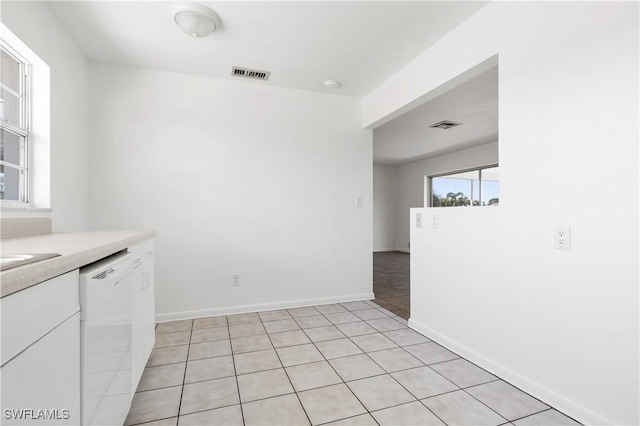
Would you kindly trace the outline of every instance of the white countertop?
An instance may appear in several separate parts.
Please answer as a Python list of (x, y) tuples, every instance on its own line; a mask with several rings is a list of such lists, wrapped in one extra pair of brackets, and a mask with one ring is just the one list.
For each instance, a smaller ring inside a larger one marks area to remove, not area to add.
[(2, 254), (33, 253), (60, 253), (61, 256), (6, 270), (0, 273), (0, 297), (3, 297), (99, 260), (139, 242), (154, 237), (156, 231), (108, 231), (100, 232), (51, 233), (31, 236), (1, 239), (0, 248)]

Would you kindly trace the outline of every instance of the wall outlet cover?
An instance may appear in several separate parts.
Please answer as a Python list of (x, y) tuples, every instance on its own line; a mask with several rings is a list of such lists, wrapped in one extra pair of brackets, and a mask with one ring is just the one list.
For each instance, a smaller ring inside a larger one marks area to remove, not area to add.
[(561, 250), (571, 250), (571, 228), (568, 226), (555, 226), (554, 229), (554, 248)]

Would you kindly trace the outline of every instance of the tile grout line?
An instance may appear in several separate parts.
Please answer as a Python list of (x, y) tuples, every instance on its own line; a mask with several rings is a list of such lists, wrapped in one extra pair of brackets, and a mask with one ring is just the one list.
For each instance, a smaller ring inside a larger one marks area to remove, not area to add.
[(553, 410), (553, 408), (549, 406), (548, 408), (535, 413), (520, 417), (512, 420), (508, 420), (508, 422), (512, 422), (524, 419), (528, 417), (532, 416), (548, 411)]
[[(330, 361), (320, 350), (317, 346), (315, 341), (311, 340), (310, 336), (307, 336), (315, 348), (321, 355), (324, 359), (324, 363), (325, 361), (335, 373), (342, 383), (356, 399), (361, 405), (369, 416), (379, 425), (379, 422), (372, 416), (370, 412), (364, 404), (353, 391), (348, 385), (342, 376), (336, 371), (334, 367), (330, 362)], [(345, 418), (339, 419), (329, 421), (324, 423), (329, 423), (346, 419)], [(333, 327), (339, 330), (336, 325), (332, 323)], [(356, 416), (345, 417), (347, 418), (356, 417)], [(324, 318), (331, 322), (328, 318)], [(359, 353), (354, 355), (360, 355)], [(333, 340), (338, 340), (337, 338)], [(332, 385), (328, 385), (327, 387)], [(347, 338), (345, 334), (346, 339)], [(330, 341), (332, 340), (327, 340)], [(320, 388), (315, 388), (318, 389)]]
[[(348, 336), (346, 337), (364, 353), (375, 365), (379, 366), (384, 373), (382, 374), (361, 378), (350, 381), (350, 382), (369, 379), (373, 377), (388, 376), (393, 380), (413, 397), (416, 400), (393, 405), (391, 406), (382, 408), (378, 410), (373, 410), (373, 412), (380, 411), (415, 402), (418, 402), (433, 414), (446, 425), (444, 421), (423, 404), (422, 401), (395, 379), (390, 372), (389, 372), (373, 358), (369, 356), (369, 353), (374, 352), (380, 352), (386, 350), (396, 349), (399, 348), (403, 350), (408, 354), (423, 364), (423, 366), (400, 370), (398, 371), (404, 371), (416, 368), (420, 368), (428, 365), (424, 364), (421, 360), (419, 360), (400, 345), (383, 334), (384, 332), (376, 329), (376, 333), (369, 333), (372, 334), (380, 334), (397, 346), (396, 347), (371, 351), (366, 351), (354, 341), (351, 337), (360, 337), (358, 336)], [(365, 408), (371, 417), (377, 422), (371, 411)], [(351, 391), (353, 393), (347, 382), (344, 382)], [(354, 395), (361, 403), (364, 406), (355, 393)], [(364, 322), (371, 326), (365, 320), (361, 320)], [(389, 331), (396, 331), (394, 330), (386, 330)], [(409, 329), (406, 325), (405, 328)]]
[(464, 388), (466, 389), (460, 389), (475, 400), (477, 401), (486, 407), (500, 417), (506, 420), (506, 424), (510, 422), (510, 420), (506, 418), (499, 413), (494, 409), (468, 392), (467, 391), (468, 388)]
[[(423, 401), (419, 398), (395, 378), (392, 374), (387, 372), (387, 376), (388, 375), (400, 386), (412, 396), (415, 398), (416, 402), (420, 403), (423, 406), (441, 421), (446, 425), (448, 424), (422, 402)], [(414, 401), (407, 402), (390, 407), (383, 408), (386, 409), (396, 407), (396, 406), (408, 404), (414, 402)], [(432, 395), (424, 399), (444, 394), (449, 392), (445, 392), (441, 394)], [(374, 363), (378, 364), (386, 373), (386, 370), (373, 359), (372, 359)], [(407, 369), (405, 370), (399, 370), (402, 371), (407, 371), (411, 369)], [(459, 388), (454, 382), (453, 384), (457, 387)], [(429, 367), (426, 363), (424, 366)], [(412, 354), (405, 350), (408, 353), (413, 356)], [(423, 368), (421, 367), (413, 367), (416, 368)], [(380, 412), (382, 410), (375, 410)]]
[(236, 383), (236, 388), (238, 395), (238, 403), (240, 407), (241, 416), (242, 420), (242, 424), (245, 425), (246, 423), (244, 413), (244, 409), (241, 398), (239, 384), (237, 371), (236, 362), (234, 354), (232, 342), (230, 325), (228, 320), (228, 316), (225, 316), (225, 320), (227, 324), (227, 328), (229, 335), (229, 346), (231, 350), (231, 358), (233, 363), (235, 383)]
[(434, 372), (455, 385), (461, 390), (463, 390), (474, 387), (483, 385), (501, 380), (500, 378), (494, 375), (495, 379), (487, 380), (487, 381), (467, 386), (462, 386), (457, 384), (440, 372), (436, 370), (431, 367), (433, 365), (437, 365), (452, 361), (461, 360), (459, 359), (465, 360), (464, 358), (460, 357), (455, 359), (429, 364), (427, 366)]
[[(457, 386), (468, 395), (488, 408), (499, 416), (505, 419), (508, 424), (512, 420), (507, 419), (491, 407), (468, 392), (467, 389), (501, 381), (505, 383), (548, 407), (548, 408), (529, 415), (524, 417), (526, 417), (537, 414), (553, 407), (550, 405), (519, 388), (507, 381), (472, 362), (447, 348), (447, 347), (435, 341), (430, 339), (435, 344), (444, 348), (458, 357), (452, 360), (447, 360), (427, 365), (429, 366), (439, 364), (455, 360), (461, 359), (466, 361), (485, 372), (495, 377), (497, 379), (469, 386), (463, 388), (454, 383)], [(431, 369), (446, 379), (450, 381), (450, 380), (436, 370)]]
[[(295, 387), (292, 382), (290, 377), (279, 354), (274, 345), (270, 335), (267, 332), (267, 335), (275, 353), (290, 384), (294, 394), (295, 394), (298, 401), (310, 425), (313, 425), (309, 415), (302, 402)], [(298, 323), (294, 319), (294, 322)], [(286, 312), (290, 315), (288, 311)], [(264, 323), (263, 326), (264, 328)]]
[[(384, 335), (382, 331), (378, 331), (378, 333), (386, 338), (396, 345), (396, 348), (390, 348), (367, 352), (348, 336), (348, 337), (352, 342), (354, 344), (361, 349), (366, 356), (382, 369), (385, 373), (380, 375), (357, 379), (353, 381), (360, 380), (364, 380), (368, 379), (372, 377), (378, 377), (382, 376), (387, 375), (412, 396), (415, 400), (382, 408), (379, 410), (373, 410), (376, 411), (380, 411), (415, 402), (419, 403), (446, 425), (446, 422), (442, 419), (435, 413), (431, 410), (418, 398), (408, 389), (403, 385), (389, 372), (373, 358), (369, 356), (369, 352), (379, 352), (385, 350), (400, 348), (408, 354), (423, 364), (423, 366), (413, 368), (421, 368), (429, 365), (424, 363), (418, 359), (410, 353), (402, 346), (398, 344)], [(371, 411), (367, 409), (367, 411), (374, 419), (377, 422)], [(459, 391), (461, 389), (454, 383), (452, 384), (458, 388)], [(350, 390), (351, 390), (346, 381), (345, 383)], [(400, 371), (406, 371), (411, 369), (399, 370)], [(405, 329), (409, 329), (406, 325)], [(357, 335), (352, 337), (358, 337)], [(437, 396), (436, 394), (431, 396)], [(390, 331), (395, 331), (393, 330), (387, 330)]]
[[(431, 364), (422, 363), (427, 367), (432, 371), (433, 371), (458, 388), (458, 390), (442, 393), (444, 394), (454, 392), (461, 390), (465, 392), (465, 393), (484, 405), (499, 416), (503, 418), (504, 418), (504, 417), (487, 405), (480, 401), (472, 395), (465, 391), (466, 388), (462, 388), (441, 374), (437, 371), (430, 367)], [(419, 399), (408, 389), (401, 384), (398, 380), (389, 373), (387, 372), (388, 375), (397, 383), (411, 395), (426, 408), (431, 412), (439, 419), (444, 423), (446, 424), (443, 419), (442, 419), (435, 413), (431, 410)], [(399, 345), (397, 346), (401, 347), (407, 353), (415, 358), (415, 356), (409, 352), (403, 347)], [(461, 357), (456, 353), (452, 351), (450, 351), (458, 357), (454, 359), (465, 359)], [(378, 365), (385, 371), (387, 371), (386, 370), (373, 359), (374, 362)], [(448, 350), (447, 348), (443, 346), (436, 342), (434, 342), (436, 344)], [(443, 394), (439, 394), (437, 395), (433, 395), (427, 398), (424, 399), (426, 399), (437, 396)], [(390, 302), (387, 302), (392, 305), (396, 306), (398, 306)], [(505, 419), (507, 424), (510, 420), (509, 419)], [(441, 361), (444, 362), (450, 361), (452, 360), (448, 360), (446, 361)], [(481, 369), (485, 372), (487, 370)], [(490, 381), (489, 383), (493, 382), (494, 381)], [(413, 346), (411, 345), (406, 345), (409, 346)], [(405, 370), (400, 370), (403, 371), (407, 371)], [(381, 334), (384, 332), (380, 332)], [(436, 364), (438, 363), (434, 363), (432, 364)], [(418, 361), (422, 362), (421, 360)], [(496, 377), (498, 376), (493, 375)], [(420, 367), (415, 367), (418, 368)], [(495, 379), (498, 380), (500, 379)], [(474, 386), (469, 386), (472, 387)]]
[[(423, 406), (441, 421), (446, 425), (446, 422), (442, 419), (435, 413), (427, 407), (426, 406), (425, 404), (403, 385), (390, 373), (381, 365), (373, 358), (368, 355), (368, 352), (364, 351), (364, 354), (370, 359), (377, 365), (386, 373), (383, 375), (387, 375), (406, 391), (414, 398), (415, 398), (415, 401), (411, 401), (383, 408), (379, 410), (373, 410), (375, 411), (379, 411), (411, 403), (416, 402), (420, 403)], [(406, 352), (410, 355), (414, 356), (411, 354), (403, 347), (394, 342), (386, 336), (380, 332), (380, 334), (397, 345), (398, 348), (400, 348)], [(375, 418), (371, 413), (371, 411), (367, 410), (371, 416)], [(363, 380), (368, 378), (361, 378), (363, 379), (357, 379), (359, 380)], [(352, 341), (355, 344), (362, 349), (362, 348)], [(418, 361), (422, 363), (422, 362), (423, 361), (419, 360)], [(380, 352), (378, 351), (372, 351), (375, 352)], [(422, 368), (420, 367), (414, 367), (417, 368)], [(394, 348), (389, 348), (392, 349), (396, 349)], [(453, 384), (456, 386), (458, 385)], [(427, 366), (426, 363), (425, 366)]]
[(178, 409), (176, 420), (176, 424), (180, 423), (179, 422), (180, 414), (182, 406), (182, 399), (184, 394), (184, 390), (187, 372), (189, 359), (189, 355), (193, 330), (193, 325), (194, 321), (191, 319), (191, 327), (189, 331), (189, 340), (185, 362), (185, 371), (184, 371), (182, 384)]
[[(243, 420), (244, 425), (244, 416), (241, 404), (239, 400), (237, 404), (233, 404), (225, 405), (218, 407), (195, 411), (193, 412), (183, 414), (188, 415), (206, 412), (224, 408), (232, 407), (236, 405), (240, 405), (241, 413)], [(236, 384), (238, 391), (239, 396), (239, 390), (237, 382), (237, 376), (235, 368), (235, 361), (233, 358), (232, 354), (228, 355), (222, 355), (215, 357), (200, 358), (193, 361), (198, 361), (202, 359), (220, 358), (227, 356), (231, 356), (234, 364), (234, 376), (236, 379)], [(189, 384), (201, 383), (209, 381), (233, 377), (231, 376), (226, 376), (214, 379), (210, 379), (202, 380), (191, 382)], [(196, 344), (223, 341), (228, 339), (220, 339), (220, 340), (197, 342), (193, 344)], [(196, 330), (215, 328), (228, 328), (228, 322), (226, 326), (201, 328)], [(230, 347), (231, 347), (231, 337), (228, 338)], [(187, 363), (188, 361), (188, 356), (190, 348), (187, 353)], [(191, 347), (191, 342), (188, 346)], [(185, 372), (185, 378), (186, 376), (186, 370)], [(179, 421), (179, 415), (177, 419)], [(226, 320), (226, 314), (225, 317), (225, 322)], [(184, 382), (183, 387), (184, 389)]]
[[(441, 376), (445, 379), (454, 384), (455, 386), (459, 388), (458, 390), (462, 391), (464, 392), (475, 400), (479, 402), (497, 415), (502, 418), (506, 420), (506, 423), (509, 423), (510, 421), (511, 420), (507, 419), (495, 410), (483, 402), (473, 396), (473, 395), (466, 391), (467, 388), (474, 387), (474, 386), (471, 386), (466, 388), (462, 388), (448, 379), (437, 371), (431, 368), (430, 365), (436, 364), (440, 364), (438, 363), (434, 363), (432, 364), (427, 364), (427, 365), (431, 370), (435, 372)], [(449, 349), (430, 339), (431, 341), (437, 345), (442, 347), (449, 351), (458, 357), (454, 359), (465, 359), (458, 354), (454, 352), (449, 350)], [(428, 409), (429, 409), (420, 399), (419, 401)], [(440, 362), (441, 363), (447, 362), (453, 360), (448, 360)], [(435, 395), (424, 399), (426, 399), (437, 396), (438, 395)], [(446, 392), (448, 393), (457, 392), (457, 390), (456, 391)], [(490, 383), (494, 381), (491, 381), (487, 383)], [(437, 414), (433, 413), (433, 414), (437, 416)], [(477, 385), (476, 386), (480, 386), (481, 384)], [(442, 419), (439, 420), (443, 421), (446, 424)], [(483, 371), (487, 371), (485, 370), (483, 369)], [(403, 385), (399, 383), (401, 386)], [(496, 377), (498, 376), (493, 375)]]

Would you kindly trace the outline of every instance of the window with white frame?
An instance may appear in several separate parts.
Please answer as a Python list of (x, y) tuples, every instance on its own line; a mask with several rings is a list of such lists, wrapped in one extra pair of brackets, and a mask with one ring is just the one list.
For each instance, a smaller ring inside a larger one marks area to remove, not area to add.
[(453, 207), (476, 206), (498, 206), (500, 189), (499, 180), (499, 169), (497, 165), (489, 167), (473, 169), (449, 174), (428, 176), (428, 193), (429, 207)]
[(30, 128), (30, 106), (29, 64), (16, 52), (3, 41), (0, 46), (0, 198), (4, 204), (21, 203), (25, 204), (29, 202), (29, 150)]

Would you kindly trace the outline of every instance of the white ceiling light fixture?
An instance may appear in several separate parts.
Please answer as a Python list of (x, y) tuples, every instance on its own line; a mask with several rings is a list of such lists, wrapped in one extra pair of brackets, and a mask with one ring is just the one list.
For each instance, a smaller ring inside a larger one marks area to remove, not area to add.
[(339, 88), (341, 85), (341, 83), (339, 81), (335, 80), (327, 80), (323, 83), (326, 88), (335, 89)]
[(173, 9), (175, 22), (184, 32), (195, 38), (202, 38), (207, 36), (216, 30), (221, 24), (220, 18), (215, 11), (204, 5), (194, 2), (179, 2)]

